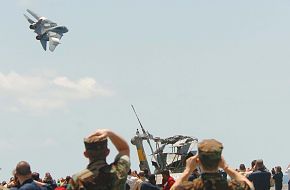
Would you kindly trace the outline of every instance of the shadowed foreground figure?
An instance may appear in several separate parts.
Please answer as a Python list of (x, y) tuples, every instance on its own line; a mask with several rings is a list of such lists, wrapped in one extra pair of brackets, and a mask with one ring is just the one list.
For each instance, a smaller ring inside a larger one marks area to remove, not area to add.
[(271, 185), (270, 184), (271, 174), (265, 166), (264, 167), (263, 160), (261, 159), (258, 160), (257, 159), (252, 173), (250, 175), (249, 173), (248, 179), (253, 182), (255, 189), (256, 190), (269, 190)]
[[(182, 175), (175, 183), (171, 189), (174, 190), (189, 190), (187, 189), (196, 190), (245, 190), (252, 189), (253, 187), (252, 183), (245, 177), (229, 167), (226, 163), (222, 156), (223, 145), (219, 142), (213, 139), (209, 139), (203, 141), (198, 144), (198, 154), (187, 159), (186, 162), (186, 167)], [(189, 176), (193, 171), (196, 167), (200, 167), (201, 173), (200, 177), (190, 182), (187, 181)], [(227, 181), (222, 175), (219, 171), (219, 168), (223, 169), (233, 180)]]
[(35, 183), (37, 182), (33, 180), (32, 175), (32, 174), (29, 163), (26, 162), (26, 161), (22, 161), (18, 163), (15, 170), (15, 175), (19, 183), (18, 187), (14, 187), (11, 189), (16, 190), (48, 190), (47, 186), (43, 185), (45, 184)]
[(272, 178), (274, 179), (275, 185), (275, 190), (282, 190), (283, 186), (283, 174), (281, 166), (276, 166), (276, 167), (272, 169), (272, 176), (273, 174)]
[[(84, 156), (89, 159), (89, 164), (86, 169), (74, 175), (73, 176), (71, 181), (72, 189), (75, 190), (121, 190), (125, 189), (125, 185), (127, 177), (127, 174), (130, 168), (129, 155), (129, 147), (125, 140), (113, 132), (109, 130), (105, 129), (101, 129), (96, 131), (95, 133), (84, 139), (85, 149)], [(107, 146), (107, 138), (109, 138), (116, 148), (118, 150), (119, 154), (115, 157), (115, 161), (111, 164), (107, 164), (106, 159), (110, 151)]]

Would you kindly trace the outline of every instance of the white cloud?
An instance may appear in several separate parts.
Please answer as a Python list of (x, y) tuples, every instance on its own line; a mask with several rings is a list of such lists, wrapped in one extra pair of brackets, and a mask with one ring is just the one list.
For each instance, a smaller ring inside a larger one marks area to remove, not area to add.
[(0, 73), (0, 99), (6, 100), (1, 103), (4, 103), (6, 108), (11, 111), (32, 110), (45, 110), (58, 109), (65, 108), (68, 103), (70, 104), (76, 101), (90, 99), (100, 96), (111, 96), (112, 92), (108, 89), (98, 84), (94, 78), (87, 77), (81, 78), (77, 80), (72, 80), (65, 76), (50, 76), (44, 75), (40, 76), (34, 75), (21, 75), (15, 72), (11, 72), (7, 74)]

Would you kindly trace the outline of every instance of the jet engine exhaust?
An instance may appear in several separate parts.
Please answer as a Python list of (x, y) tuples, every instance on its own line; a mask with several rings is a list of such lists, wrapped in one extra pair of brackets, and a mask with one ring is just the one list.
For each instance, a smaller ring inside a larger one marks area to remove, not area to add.
[(36, 29), (36, 26), (32, 24), (28, 27), (33, 30)]

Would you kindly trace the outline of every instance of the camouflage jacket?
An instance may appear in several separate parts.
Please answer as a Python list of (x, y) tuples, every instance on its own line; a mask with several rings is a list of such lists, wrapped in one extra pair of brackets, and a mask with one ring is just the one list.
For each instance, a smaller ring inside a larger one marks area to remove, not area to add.
[(175, 190), (250, 190), (250, 188), (247, 184), (243, 182), (239, 182), (234, 180), (227, 181), (220, 173), (203, 173), (200, 178), (195, 179), (192, 181), (182, 183), (182, 185), (176, 187)]
[(124, 190), (127, 177), (127, 172), (129, 171), (130, 165), (129, 157), (125, 155), (117, 155), (113, 164), (108, 165), (105, 161), (98, 161), (90, 163), (87, 167), (87, 169), (81, 171), (72, 176), (71, 186), (73, 190)]

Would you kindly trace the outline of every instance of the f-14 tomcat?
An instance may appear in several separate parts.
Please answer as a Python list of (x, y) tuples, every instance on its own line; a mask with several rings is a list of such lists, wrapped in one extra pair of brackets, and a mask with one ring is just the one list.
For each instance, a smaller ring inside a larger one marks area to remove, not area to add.
[(35, 32), (37, 34), (36, 39), (39, 40), (44, 50), (46, 50), (47, 45), (47, 41), (49, 41), (49, 49), (50, 51), (54, 51), (57, 45), (60, 44), (60, 40), (62, 37), (64, 33), (68, 32), (68, 30), (66, 26), (60, 26), (44, 17), (39, 16), (35, 13), (28, 9), (27, 8), (27, 12), (31, 14), (37, 21), (35, 21), (30, 18), (26, 15), (24, 13), (25, 18), (27, 19), (30, 24), (29, 28)]

